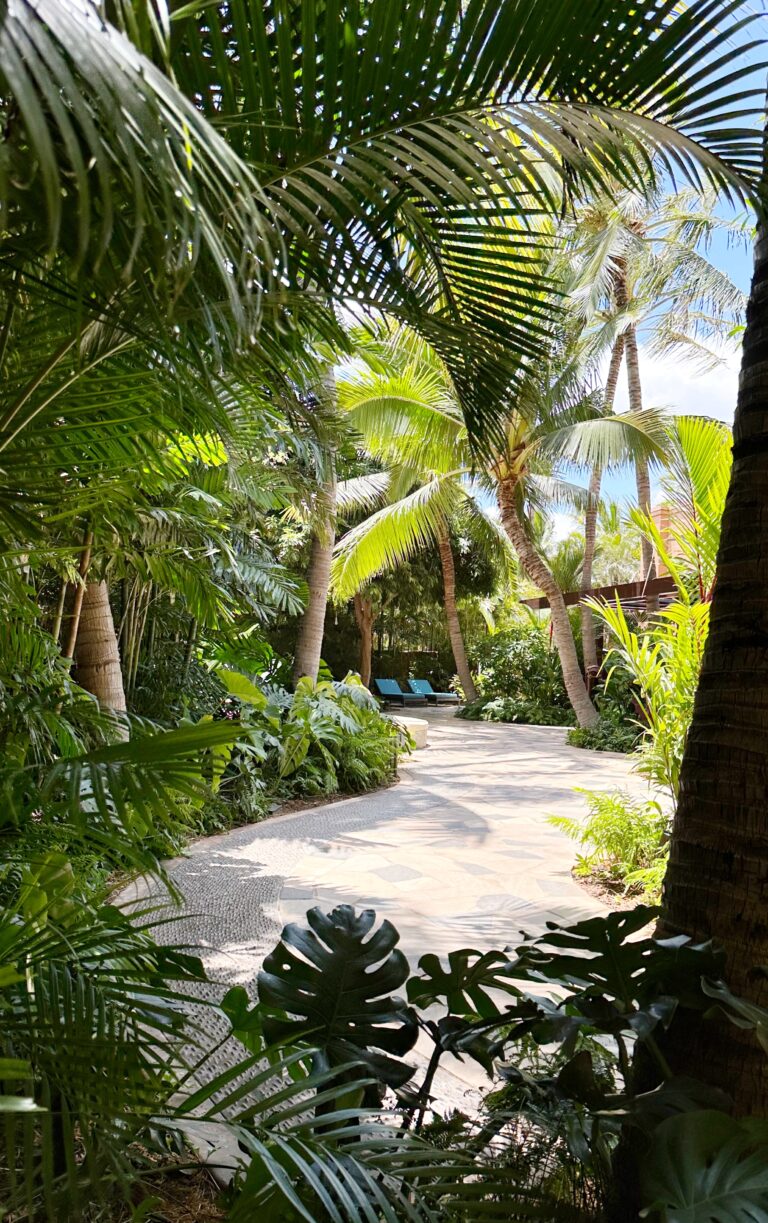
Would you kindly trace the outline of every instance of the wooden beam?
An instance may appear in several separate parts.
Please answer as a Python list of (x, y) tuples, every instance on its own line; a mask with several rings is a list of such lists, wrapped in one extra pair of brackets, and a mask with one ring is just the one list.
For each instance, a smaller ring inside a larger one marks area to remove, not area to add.
[[(649, 597), (653, 598), (669, 594), (675, 595), (677, 589), (671, 576), (663, 576), (645, 582), (641, 581), (627, 582), (593, 589), (587, 592), (577, 591), (565, 592), (564, 597), (565, 605), (575, 605), (587, 597), (596, 598), (615, 603), (617, 599), (622, 603), (639, 600)], [(549, 609), (549, 600), (543, 596), (520, 600), (523, 604), (536, 610)]]

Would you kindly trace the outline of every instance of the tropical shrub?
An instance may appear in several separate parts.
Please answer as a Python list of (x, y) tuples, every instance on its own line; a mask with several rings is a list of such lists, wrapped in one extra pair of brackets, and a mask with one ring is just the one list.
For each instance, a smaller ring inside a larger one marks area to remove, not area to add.
[(576, 718), (570, 707), (552, 706), (534, 699), (497, 697), (493, 699), (473, 703), (459, 711), (459, 716), (473, 720), (555, 726), (572, 726)]
[[(657, 1163), (643, 1165), (645, 1204), (679, 1191), (666, 1163), (668, 1116), (690, 1117), (691, 1133), (728, 1099), (698, 1080), (677, 1078), (664, 1057), (659, 1037), (678, 1019), (680, 997), (692, 1011), (706, 1012), (711, 1000), (702, 983), (719, 975), (720, 959), (710, 944), (695, 945), (689, 939), (657, 941), (646, 933), (656, 911), (645, 906), (528, 936), (507, 952), (464, 949), (442, 958), (425, 953), (414, 973), (397, 945), (399, 934), (389, 921), (344, 905), (327, 914), (315, 908), (307, 914), (307, 926), (287, 925), (258, 977), (258, 1001), (252, 1005), (243, 987), (233, 987), (221, 1003), (234, 1034), (254, 1059), (216, 1078), (182, 1107), (209, 1108), (204, 1115), (243, 1134), (231, 1219), (248, 1219), (258, 1207), (277, 1213), (290, 1200), (298, 1218), (323, 1219), (322, 1190), (339, 1193), (339, 1220), (361, 1219), (373, 1193), (382, 1219), (512, 1217), (602, 1219), (611, 1188), (612, 1162), (625, 1123), (660, 1152)], [(474, 1059), (488, 1077), (490, 1087), (479, 1117), (442, 1117), (434, 1098), (437, 1068), (453, 1058)], [(304, 1097), (304, 1118), (295, 1136), (283, 1124), (281, 1103), (271, 1131), (266, 1120), (268, 1101), (243, 1108), (241, 1099), (256, 1083), (263, 1094), (266, 1072), (254, 1073), (254, 1061), (269, 1048), (281, 1101)], [(706, 1154), (696, 1143), (683, 1162), (686, 1177), (700, 1185)], [(647, 1053), (648, 1075), (643, 1092), (636, 1091), (631, 1052), (640, 1043)], [(274, 1148), (288, 1154), (299, 1175), (275, 1177), (270, 1161)], [(411, 1054), (419, 1030), (431, 1043), (431, 1055), (418, 1071)], [(342, 1189), (334, 1156), (341, 1151), (358, 1198), (354, 1210), (348, 1200), (350, 1176)], [(726, 1185), (726, 1200), (738, 1201), (738, 1186)], [(407, 1167), (418, 1167), (418, 1181), (409, 1179)], [(404, 1193), (409, 1195), (409, 1211), (402, 1215)], [(304, 1175), (309, 1158), (314, 1175)]]
[(547, 822), (563, 831), (587, 851), (577, 856), (575, 874), (583, 876), (596, 874), (610, 882), (620, 884), (630, 893), (641, 892), (650, 899), (658, 899), (667, 857), (666, 843), (671, 820), (656, 800), (635, 798), (623, 789), (608, 793), (578, 789), (587, 798), (588, 814), (583, 820), (554, 815), (548, 817)]
[(394, 722), (379, 712), (378, 704), (356, 675), (350, 674), (343, 681), (300, 679), (293, 693), (272, 686), (262, 689), (249, 678), (227, 668), (217, 674), (230, 693), (225, 715), (237, 721), (241, 736), (220, 777), (217, 798), (230, 806), (230, 825), (262, 817), (277, 797), (367, 791), (390, 780), (396, 771), (398, 752), (406, 747)]
[(636, 686), (642, 715), (640, 748), (635, 769), (656, 788), (662, 790), (676, 803), (684, 746), (693, 711), (693, 706), (709, 624), (709, 603), (688, 603), (680, 599), (657, 614), (643, 632), (632, 628), (621, 605), (615, 607), (593, 604), (593, 608), (611, 631), (614, 643), (608, 658), (629, 675)]
[(567, 738), (568, 745), (590, 750), (612, 752), (627, 754), (636, 750), (640, 736), (640, 730), (630, 723), (609, 719), (601, 716), (597, 726), (591, 728), (573, 727), (568, 731)]
[(568, 704), (558, 655), (550, 644), (546, 628), (537, 624), (523, 624), (494, 633), (478, 643), (476, 651), (477, 685), (482, 698), (504, 697), (535, 701), (541, 705), (566, 708)]
[(549, 641), (546, 628), (533, 622), (503, 629), (479, 641), (475, 650), (478, 669), (476, 685), (481, 698), (464, 706), (456, 715), (471, 720), (478, 720), (547, 725), (572, 725), (575, 720), (564, 686), (559, 658)]

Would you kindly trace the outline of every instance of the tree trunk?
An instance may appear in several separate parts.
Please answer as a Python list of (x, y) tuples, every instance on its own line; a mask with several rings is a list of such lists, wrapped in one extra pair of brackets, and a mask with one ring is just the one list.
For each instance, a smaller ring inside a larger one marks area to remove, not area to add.
[[(637, 412), (642, 410), (642, 392), (639, 369), (639, 358), (635, 324), (631, 324), (627, 329), (625, 336), (625, 345), (629, 403), (630, 411)], [(638, 507), (646, 516), (651, 514), (651, 491), (649, 470), (647, 460), (638, 458), (635, 462)], [(655, 578), (656, 574), (654, 551), (651, 541), (643, 534), (641, 538), (641, 546), (642, 580)]]
[(309, 564), (307, 576), (308, 600), (299, 625), (293, 672), (294, 686), (302, 676), (308, 676), (316, 682), (321, 658), (330, 579), (332, 556), (335, 538), (336, 498), (336, 480), (333, 472), (328, 481), (321, 487), (318, 499), (318, 521), (312, 538)]
[(109, 601), (108, 584), (104, 581), (87, 583), (79, 619), (79, 629), (74, 649), (75, 679), (85, 689), (95, 695), (103, 707), (118, 712), (126, 712), (126, 703), (116, 633)]
[(566, 690), (580, 727), (594, 727), (598, 721), (598, 714), (590, 699), (580, 667), (572, 630), (563, 595), (552, 574), (526, 533), (515, 506), (515, 484), (511, 478), (498, 481), (498, 498), (502, 523), (528, 576), (543, 592), (549, 601), (553, 637), (559, 656)]
[(366, 598), (357, 593), (354, 597), (354, 613), (360, 636), (360, 661), (359, 668), (361, 681), (366, 687), (370, 686), (372, 665), (373, 628), (374, 620), (372, 602), (371, 598)]
[[(734, 426), (733, 469), (723, 520), (708, 640), (681, 772), (679, 800), (671, 840), (670, 862), (665, 883), (661, 927), (664, 934), (683, 932), (701, 940), (713, 937), (725, 950), (724, 978), (734, 993), (768, 1007), (768, 976), (754, 971), (768, 962), (768, 566), (768, 242), (768, 225), (759, 226)], [(751, 1033), (717, 1019), (686, 1026), (684, 1019), (671, 1058), (676, 1072), (703, 1076), (728, 1090), (738, 1112), (768, 1115), (768, 1058)]]
[[(589, 501), (585, 514), (584, 537), (584, 556), (582, 570), (581, 590), (583, 594), (590, 593), (592, 586), (592, 574), (596, 545), (597, 520), (602, 472), (601, 467), (595, 467), (591, 474), (588, 491)], [(587, 674), (596, 675), (598, 665), (594, 621), (591, 609), (581, 602), (580, 611), (584, 665)]]
[[(585, 542), (581, 589), (584, 594), (592, 590), (598, 509), (602, 474), (602, 469), (596, 466), (592, 473), (589, 486), (589, 502), (585, 516)], [(594, 674), (598, 667), (594, 620), (591, 610), (581, 602), (580, 612), (584, 661), (585, 670)], [(625, 341), (623, 334), (617, 337), (612, 350), (604, 393), (604, 408), (607, 414), (612, 411), (624, 352)]]
[(467, 702), (476, 701), (478, 695), (472, 676), (466, 652), (456, 604), (455, 589), (455, 565), (449, 535), (441, 531), (438, 537), (438, 545), (443, 577), (444, 601), (449, 635), (458, 676)]
[(62, 651), (63, 656), (68, 659), (73, 659), (78, 634), (83, 602), (86, 588), (86, 578), (90, 565), (93, 540), (93, 532), (88, 528), (85, 533), (78, 571), (80, 580), (74, 588), (72, 604), (64, 645)]

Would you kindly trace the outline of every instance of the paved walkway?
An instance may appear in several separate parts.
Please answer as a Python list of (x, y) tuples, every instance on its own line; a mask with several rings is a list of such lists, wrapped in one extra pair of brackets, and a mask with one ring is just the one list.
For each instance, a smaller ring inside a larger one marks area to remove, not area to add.
[[(155, 930), (161, 942), (185, 943), (203, 958), (211, 982), (192, 991), (217, 1002), (224, 988), (240, 982), (254, 999), (254, 980), (265, 954), (274, 947), (285, 922), (304, 919), (307, 908), (349, 903), (385, 914), (401, 932), (401, 946), (415, 970), (420, 956), (427, 951), (443, 954), (466, 946), (484, 950), (514, 943), (520, 930), (539, 933), (547, 920), (571, 922), (604, 909), (570, 877), (575, 845), (545, 821), (547, 813), (581, 814), (586, 805), (574, 786), (606, 790), (628, 783), (629, 767), (625, 757), (568, 748), (561, 729), (463, 722), (449, 710), (429, 710), (429, 746), (402, 763), (400, 783), (384, 791), (279, 817), (194, 843), (185, 857), (169, 863), (169, 873), (184, 900), (183, 915)], [(443, 1106), (474, 1108), (489, 1083), (471, 1058), (443, 1063), (432, 1089)], [(201, 1077), (208, 1078), (230, 1067), (244, 1052), (234, 1041), (220, 1042), (228, 1027), (215, 1009), (202, 1008), (196, 1018), (214, 1050)], [(422, 1037), (409, 1058), (423, 1070), (430, 1055), (429, 1041)], [(231, 1162), (235, 1155), (218, 1152), (213, 1158)], [(142, 889), (132, 888), (122, 898), (133, 900)]]
[(501, 947), (515, 940), (519, 931), (538, 932), (547, 920), (569, 922), (602, 910), (602, 906), (571, 879), (574, 844), (545, 822), (547, 813), (580, 814), (585, 802), (573, 787), (604, 789), (627, 784), (629, 769), (625, 757), (568, 748), (562, 729), (464, 722), (447, 710), (429, 710), (430, 745), (403, 763), (400, 783), (386, 790), (276, 818), (195, 843), (186, 857), (170, 863), (170, 874), (185, 899), (186, 918), (165, 928), (164, 937), (197, 945), (213, 979), (251, 984), (265, 952), (273, 947), (285, 922), (303, 919), (308, 908), (348, 903), (385, 913), (401, 932), (401, 945), (414, 967), (424, 951), (443, 953), (462, 947)]

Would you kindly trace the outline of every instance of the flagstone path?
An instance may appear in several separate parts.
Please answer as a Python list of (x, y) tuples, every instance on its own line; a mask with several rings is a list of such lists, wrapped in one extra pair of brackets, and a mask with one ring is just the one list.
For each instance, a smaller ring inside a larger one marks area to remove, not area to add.
[(401, 931), (401, 946), (414, 965), (423, 952), (506, 945), (522, 930), (538, 932), (547, 920), (570, 922), (604, 909), (570, 877), (575, 845), (545, 821), (548, 814), (580, 814), (586, 805), (575, 786), (605, 790), (628, 784), (629, 768), (626, 757), (568, 748), (562, 729), (464, 722), (445, 709), (429, 711), (429, 746), (402, 763), (399, 783), (383, 791), (278, 817), (196, 842), (184, 857), (170, 863), (169, 873), (185, 900), (186, 917), (166, 928), (165, 937), (197, 945), (213, 978), (249, 984), (286, 921), (302, 920), (309, 907), (347, 903), (384, 913)]
[[(402, 948), (414, 969), (423, 952), (445, 953), (462, 947), (501, 948), (517, 939), (518, 932), (539, 933), (548, 920), (569, 923), (605, 909), (570, 877), (575, 845), (545, 820), (549, 813), (580, 815), (586, 802), (574, 787), (608, 790), (621, 785), (639, 789), (625, 757), (568, 748), (563, 729), (465, 722), (446, 709), (422, 711), (429, 721), (429, 746), (402, 762), (399, 782), (386, 790), (282, 816), (199, 841), (167, 868), (184, 901), (177, 918), (155, 931), (160, 941), (186, 944), (203, 958), (211, 983), (198, 991), (216, 1001), (228, 985), (244, 984), (252, 998), (258, 967), (288, 921), (301, 921), (314, 904), (329, 909), (341, 903), (374, 908), (400, 930)], [(482, 1073), (473, 1062), (462, 1061), (435, 1083), (441, 1099), (457, 1106), (482, 1087)], [(227, 1041), (211, 1058), (205, 1077), (226, 1068), (243, 1050)], [(215, 1044), (227, 1029), (217, 1012), (205, 1009), (199, 1019)], [(127, 901), (143, 895), (136, 887), (122, 897)], [(416, 1061), (427, 1060), (429, 1049), (416, 1049)]]

